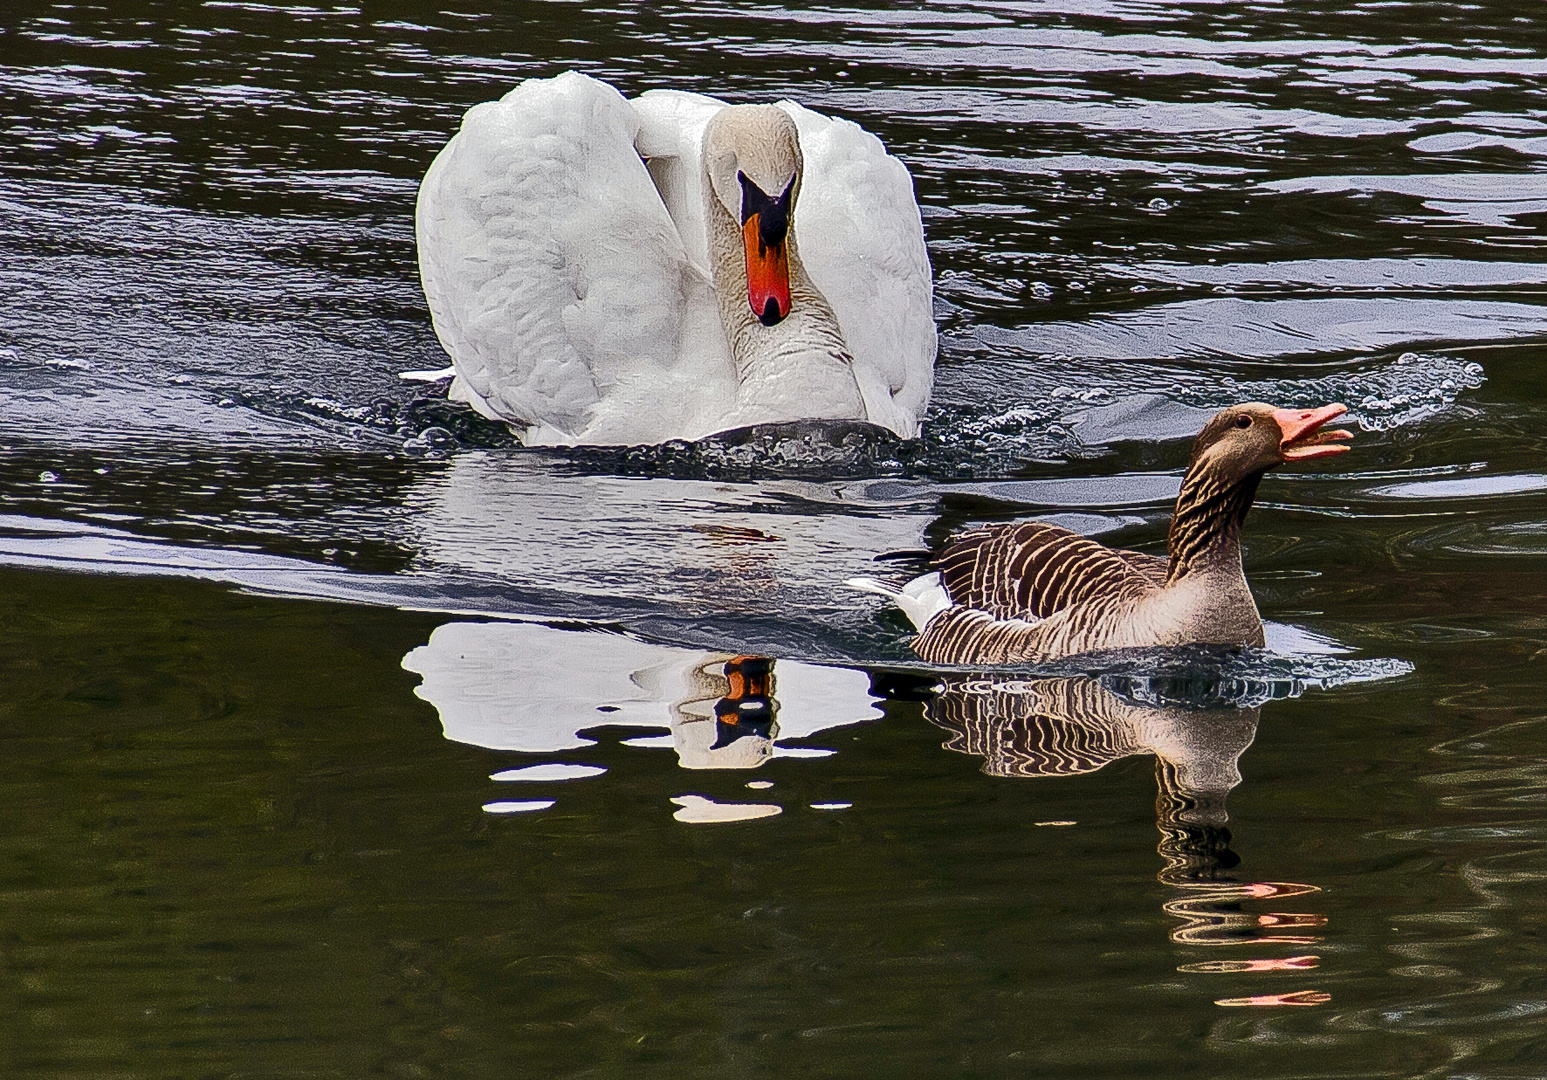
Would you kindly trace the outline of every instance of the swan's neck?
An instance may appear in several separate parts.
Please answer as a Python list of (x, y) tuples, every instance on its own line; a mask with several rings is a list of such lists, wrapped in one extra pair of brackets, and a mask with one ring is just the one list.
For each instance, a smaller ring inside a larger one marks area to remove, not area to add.
[(1206, 572), (1222, 572), (1242, 575), (1240, 538), (1242, 526), (1254, 499), (1262, 473), (1255, 473), (1231, 483), (1204, 467), (1193, 467), (1184, 479), (1168, 535), (1169, 565), (1167, 579), (1168, 585), (1188, 575)]
[(736, 369), (738, 381), (738, 403), (745, 422), (756, 423), (765, 410), (771, 419), (788, 419), (792, 405), (798, 406), (795, 414), (814, 419), (864, 419), (867, 414), (852, 371), (852, 361), (833, 310), (807, 274), (799, 256), (792, 222), (786, 241), (791, 303), (790, 315), (773, 326), (764, 326), (755, 316), (748, 301), (746, 259), (742, 232), (714, 191), (706, 175), (704, 185), (709, 252), (719, 310)]

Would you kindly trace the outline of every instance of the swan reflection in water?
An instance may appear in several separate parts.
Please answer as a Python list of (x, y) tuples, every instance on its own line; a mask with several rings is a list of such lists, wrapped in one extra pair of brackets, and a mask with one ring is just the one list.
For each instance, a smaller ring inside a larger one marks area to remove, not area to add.
[[(607, 725), (648, 729), (622, 742), (631, 747), (674, 749), (679, 767), (692, 770), (756, 769), (774, 757), (826, 757), (832, 750), (785, 745), (828, 729), (881, 717), (864, 672), (752, 655), (670, 648), (611, 633), (562, 629), (534, 623), (456, 621), (437, 627), (428, 642), (405, 655), (402, 667), (423, 677), (414, 693), (437, 708), (447, 739), (491, 749), (548, 755), (595, 744), (584, 732)], [(560, 780), (600, 775), (604, 769), (553, 762), (495, 774), (502, 780)], [(709, 814), (702, 796), (688, 796), (696, 814)], [(542, 809), (553, 802), (496, 805), (502, 808)], [(728, 817), (681, 816), (680, 820), (732, 820)]]
[[(1156, 758), (1158, 850), (1165, 864), (1157, 877), (1177, 892), (1162, 908), (1177, 921), (1170, 931), (1171, 941), (1186, 946), (1285, 946), (1300, 950), (1321, 940), (1312, 930), (1325, 924), (1323, 915), (1260, 912), (1247, 910), (1246, 903), (1319, 892), (1311, 885), (1242, 880), (1227, 823), (1226, 797), (1241, 781), (1238, 760), (1256, 737), (1260, 708), (1197, 708), (1165, 703), (1165, 696), (1145, 692), (1143, 701), (1115, 693), (1095, 677), (1008, 680), (946, 676), (924, 710), (928, 721), (950, 733), (945, 748), (982, 758), (985, 774), (1021, 778), (1071, 776), (1095, 771), (1120, 758), (1148, 754)], [(1318, 966), (1314, 954), (1252, 959), (1232, 958), (1181, 965), (1183, 972), (1294, 971)], [(1220, 999), (1221, 1005), (1311, 1005), (1329, 1000), (1323, 992), (1303, 992)]]
[(775, 695), (775, 660), (763, 656), (710, 654), (691, 664), (684, 673), (689, 686), (688, 694), (670, 702), (672, 740), (683, 769), (746, 769), (759, 767), (774, 755), (779, 705)]

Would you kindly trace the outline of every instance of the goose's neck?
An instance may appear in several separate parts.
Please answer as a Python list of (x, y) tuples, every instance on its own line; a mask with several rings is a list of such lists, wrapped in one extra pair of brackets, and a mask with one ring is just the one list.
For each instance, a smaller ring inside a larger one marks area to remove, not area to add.
[(1184, 478), (1168, 535), (1169, 563), (1167, 585), (1191, 574), (1220, 571), (1241, 575), (1240, 537), (1242, 526), (1254, 499), (1262, 475), (1259, 471), (1233, 483), (1222, 479), (1206, 468), (1194, 466)]

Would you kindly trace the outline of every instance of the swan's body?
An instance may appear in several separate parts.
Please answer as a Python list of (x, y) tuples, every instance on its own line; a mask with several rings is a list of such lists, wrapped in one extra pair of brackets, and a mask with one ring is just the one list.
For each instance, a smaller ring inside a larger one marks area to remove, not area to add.
[[(908, 171), (875, 138), (848, 121), (828, 119), (794, 104), (730, 107), (710, 97), (675, 91), (651, 91), (631, 101), (594, 79), (571, 72), (550, 80), (528, 80), (499, 101), (475, 106), (425, 175), (416, 209), (420, 270), (437, 334), (456, 366), (451, 396), (515, 427), (529, 444), (632, 444), (696, 438), (750, 424), (807, 419), (864, 420), (912, 438), (928, 400), (936, 345), (929, 265)], [(785, 193), (784, 209), (747, 218), (752, 198), (772, 205)], [(783, 212), (789, 237), (769, 229)]]
[(1279, 410), (1254, 402), (1217, 413), (1196, 439), (1170, 528), (1167, 558), (1112, 548), (1054, 525), (1032, 522), (992, 526), (962, 534), (932, 560), (936, 569), (894, 591), (865, 578), (850, 584), (891, 596), (920, 631), (912, 646), (924, 660), (946, 664), (996, 664), (1036, 662), (1097, 650), (1194, 644), (1263, 645), (1264, 628), (1241, 566), (1240, 533), (1262, 475), (1282, 463), (1343, 452), (1347, 431), (1321, 431), (1321, 426), (1347, 410), (1336, 403), (1316, 410)]

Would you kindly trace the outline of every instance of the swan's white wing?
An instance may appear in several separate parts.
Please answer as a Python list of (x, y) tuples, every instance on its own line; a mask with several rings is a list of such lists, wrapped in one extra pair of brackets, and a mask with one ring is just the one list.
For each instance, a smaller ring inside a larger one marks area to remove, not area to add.
[(709, 261), (703, 187), (702, 147), (704, 132), (710, 121), (727, 104), (717, 99), (687, 91), (651, 90), (630, 101), (641, 121), (635, 147), (645, 160), (661, 197), (680, 234), (688, 257), (709, 277)]
[[(527, 425), (528, 442), (645, 442), (670, 434), (698, 438), (701, 414), (723, 409), (731, 368), (711, 299), (704, 304), (702, 278), (690, 265), (679, 236), (634, 146), (640, 122), (631, 106), (611, 87), (583, 75), (568, 73), (550, 80), (527, 80), (500, 100), (469, 109), (460, 131), (434, 160), (420, 189), (416, 219), (421, 273), (437, 334), (457, 366), (462, 394), (506, 420)], [(689, 351), (701, 363), (684, 364), (684, 339), (696, 343)], [(712, 369), (716, 333), (722, 371)]]
[(903, 163), (886, 153), (879, 139), (848, 120), (828, 118), (787, 100), (778, 103), (797, 122), (805, 164), (802, 185), (793, 216), (799, 253), (809, 275), (832, 305), (855, 364), (855, 373), (871, 419), (906, 437), (915, 437), (931, 390), (937, 344), (932, 305), (932, 277), (910, 175)]

